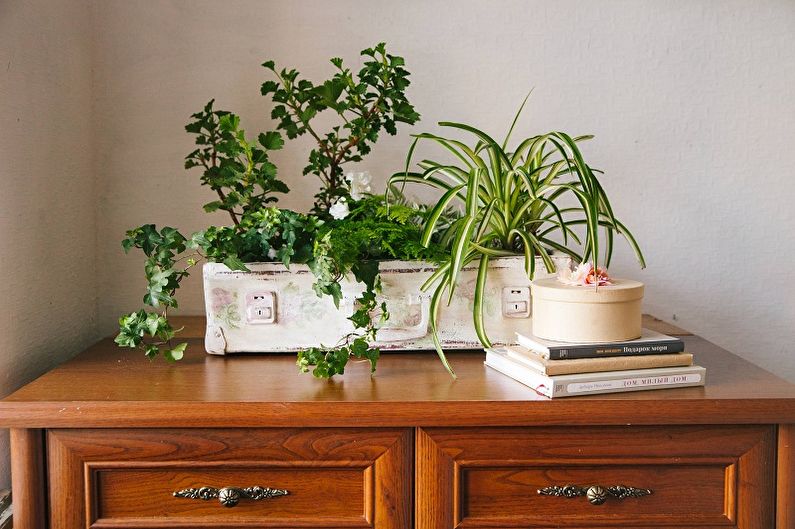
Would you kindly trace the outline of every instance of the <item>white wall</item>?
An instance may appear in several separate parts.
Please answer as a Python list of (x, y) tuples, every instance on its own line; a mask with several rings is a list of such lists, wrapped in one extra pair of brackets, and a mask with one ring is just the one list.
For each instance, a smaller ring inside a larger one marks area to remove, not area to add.
[[(332, 71), (325, 59), (335, 54), (355, 61), (359, 50), (382, 40), (405, 57), (414, 82), (409, 92), (424, 120), (414, 130), (435, 130), (439, 119), (462, 120), (501, 135), (527, 89), (536, 87), (518, 134), (530, 134), (556, 129), (597, 135), (586, 151), (588, 159), (608, 172), (603, 181), (618, 211), (642, 243), (650, 267), (640, 273), (622, 248), (613, 272), (642, 279), (648, 286), (646, 308), (795, 381), (795, 357), (789, 349), (795, 341), (795, 288), (786, 270), (795, 259), (795, 223), (791, 209), (795, 193), (795, 107), (792, 90), (795, 85), (795, 4), (790, 1), (619, 1), (585, 2), (505, 1), (405, 2), (150, 2), (108, 1), (96, 3), (96, 114), (101, 223), (98, 237), (103, 294), (99, 302), (103, 330), (111, 333), (116, 313), (137, 307), (143, 290), (140, 256), (123, 256), (118, 242), (125, 229), (146, 222), (169, 223), (189, 232), (226, 218), (204, 214), (199, 206), (211, 196), (180, 164), (192, 141), (181, 131), (188, 115), (213, 96), (222, 107), (241, 113), (249, 129), (268, 126), (269, 103), (258, 94), (266, 74), (259, 64), (268, 57), (318, 78)], [(298, 191), (282, 203), (288, 207), (308, 208), (316, 181), (300, 175), (308, 143), (292, 142), (278, 158), (281, 175)], [(409, 140), (404, 127), (399, 138), (386, 137), (363, 166), (382, 177), (400, 167)], [(186, 312), (201, 312), (199, 280), (191, 280), (182, 297)]]
[[(90, 113), (91, 52), (90, 11), (88, 2), (46, 1), (0, 2), (0, 278), (0, 298), (4, 306), (0, 312), (0, 397), (5, 395), (69, 357), (98, 337), (96, 310), (96, 254), (95, 189), (92, 167)], [(0, 489), (9, 487), (8, 439), (7, 430), (0, 430)]]

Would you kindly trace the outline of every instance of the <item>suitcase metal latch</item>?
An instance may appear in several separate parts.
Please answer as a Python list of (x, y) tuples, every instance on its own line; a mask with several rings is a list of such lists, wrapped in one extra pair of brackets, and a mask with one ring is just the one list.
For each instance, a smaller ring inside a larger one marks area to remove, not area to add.
[(502, 313), (505, 318), (528, 318), (531, 312), (530, 293), (530, 288), (525, 285), (520, 287), (504, 287), (502, 290)]

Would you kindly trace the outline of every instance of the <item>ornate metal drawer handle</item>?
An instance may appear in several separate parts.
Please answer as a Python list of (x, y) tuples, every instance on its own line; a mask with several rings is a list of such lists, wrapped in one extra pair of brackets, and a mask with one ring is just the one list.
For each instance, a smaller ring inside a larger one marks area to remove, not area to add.
[(263, 500), (288, 495), (289, 491), (282, 489), (274, 489), (266, 487), (254, 486), (245, 488), (231, 487), (216, 488), (212, 487), (190, 488), (173, 492), (174, 497), (205, 500), (218, 499), (221, 505), (225, 507), (235, 507), (243, 497), (254, 500)]
[(589, 502), (594, 505), (602, 505), (610, 495), (617, 499), (623, 499), (631, 497), (638, 498), (652, 494), (652, 490), (648, 489), (639, 489), (622, 485), (603, 487), (599, 485), (595, 485), (584, 487), (569, 484), (564, 486), (551, 486), (542, 488), (537, 491), (539, 495), (559, 496), (568, 498), (572, 498), (582, 496), (586, 496)]

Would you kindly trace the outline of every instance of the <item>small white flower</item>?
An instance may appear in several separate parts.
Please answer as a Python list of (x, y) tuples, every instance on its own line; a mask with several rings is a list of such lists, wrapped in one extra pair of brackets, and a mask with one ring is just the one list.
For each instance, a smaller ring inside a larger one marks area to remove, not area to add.
[(369, 172), (365, 171), (363, 172), (350, 172), (345, 176), (349, 184), (350, 194), (354, 200), (361, 200), (365, 195), (371, 193), (371, 184), (372, 177)]
[(345, 198), (341, 196), (329, 209), (329, 213), (334, 219), (339, 220), (343, 219), (348, 216), (350, 212)]
[(267, 253), (268, 258), (272, 260), (273, 260), (276, 258), (277, 254), (277, 250), (273, 248), (270, 248)]

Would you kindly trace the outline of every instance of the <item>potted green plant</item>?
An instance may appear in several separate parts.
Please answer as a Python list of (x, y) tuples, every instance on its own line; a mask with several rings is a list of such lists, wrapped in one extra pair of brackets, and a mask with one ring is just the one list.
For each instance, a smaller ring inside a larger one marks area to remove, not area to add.
[[(404, 95), (409, 84), (403, 58), (387, 53), (384, 43), (362, 51), (366, 59), (358, 74), (353, 74), (339, 58), (330, 59), (337, 71), (330, 79), (318, 84), (300, 78), (297, 70), (278, 70), (271, 61), (262, 64), (277, 76), (262, 85), (261, 94), (273, 96), (272, 117), (277, 120), (279, 130), (260, 133), (255, 141), (247, 137), (236, 114), (214, 109), (213, 100), (194, 116), (185, 129), (196, 136), (197, 148), (186, 157), (186, 168), (202, 168), (201, 182), (215, 192), (218, 198), (204, 206), (205, 211), (227, 211), (233, 226), (210, 227), (187, 237), (172, 227), (159, 229), (149, 224), (130, 230), (122, 243), (125, 250), (140, 248), (146, 256), (145, 272), (148, 285), (143, 302), (156, 311), (139, 310), (121, 317), (117, 344), (142, 349), (149, 358), (162, 353), (168, 360), (180, 360), (187, 343), (174, 343), (177, 332), (168, 321), (168, 311), (178, 307), (175, 292), (194, 266), (203, 260), (222, 264), (227, 271), (250, 272), (247, 263), (265, 262), (314, 274), (313, 291), (340, 306), (345, 278), (351, 277), (360, 285), (351, 302), (353, 309), (346, 319), (353, 327), (336, 344), (306, 348), (299, 354), (299, 365), (306, 371), (312, 365), (315, 376), (328, 377), (342, 372), (349, 357), (367, 358), (374, 369), (380, 350), (371, 346), (378, 324), (389, 317), (385, 305), (375, 298), (381, 287), (378, 275), (378, 259), (434, 259), (437, 247), (419, 244), (422, 209), (397, 204), (387, 208), (383, 197), (367, 193), (362, 182), (345, 181), (342, 171), (343, 164), (360, 161), (368, 154), (382, 130), (395, 135), (398, 122), (413, 123), (420, 117)], [(281, 130), (290, 139), (308, 133), (317, 141), (304, 172), (318, 175), (323, 184), (310, 215), (274, 207), (275, 194), (287, 192), (267, 154), (284, 146)], [(209, 291), (207, 298), (213, 302), (231, 327), (245, 318), (235, 294), (219, 292), (216, 300)], [(330, 109), (342, 121), (323, 134), (315, 129), (315, 116)]]
[[(427, 245), (437, 234), (446, 251), (445, 257), (438, 269), (423, 286), (424, 290), (433, 289), (430, 320), (434, 337), (438, 336), (437, 315), (445, 297), (448, 304), (454, 296), (462, 269), (471, 263), (477, 263), (477, 277), (474, 290), (473, 325), (482, 346), (492, 346), (484, 325), (485, 286), (493, 260), (512, 259), (521, 254), (527, 276), (532, 279), (536, 274), (536, 262), (540, 258), (549, 274), (557, 270), (551, 256), (553, 251), (564, 253), (577, 263), (591, 260), (596, 268), (600, 259), (599, 228), (605, 231), (604, 259), (606, 267), (610, 264), (615, 233), (623, 236), (633, 249), (641, 267), (645, 267), (644, 257), (633, 235), (615, 216), (607, 194), (596, 176), (597, 171), (586, 163), (577, 143), (593, 136), (574, 137), (562, 132), (552, 132), (523, 139), (512, 149), (508, 148), (512, 132), (527, 101), (526, 96), (501, 144), (477, 128), (462, 123), (440, 122), (440, 126), (464, 132), (472, 136), (476, 143), (469, 145), (457, 139), (427, 133), (417, 134), (407, 156), (406, 169), (391, 176), (390, 185), (420, 184), (429, 185), (443, 192), (436, 205), (431, 208), (424, 224), (422, 243)], [(416, 144), (421, 141), (432, 141), (453, 155), (457, 163), (445, 163), (429, 160), (419, 161), (421, 172), (409, 171)], [(455, 203), (461, 204), (463, 215), (438, 234), (437, 223), (441, 213)], [(567, 195), (575, 198), (577, 206), (562, 208), (559, 204)], [(442, 345), (437, 339), (434, 343), (442, 356)], [(584, 228), (584, 238), (578, 234), (578, 227)]]
[[(228, 212), (232, 226), (213, 226), (187, 237), (172, 228), (147, 225), (128, 231), (124, 249), (140, 248), (147, 257), (145, 270), (148, 286), (143, 302), (156, 311), (139, 310), (121, 317), (117, 344), (142, 349), (149, 358), (161, 353), (169, 360), (179, 360), (187, 344), (174, 342), (177, 332), (168, 322), (168, 310), (177, 307), (176, 290), (195, 264), (203, 260), (207, 319), (207, 352), (298, 350), (298, 366), (321, 378), (343, 373), (349, 358), (367, 359), (374, 370), (382, 348), (434, 347), (452, 375), (443, 348), (491, 344), (486, 328), (502, 342), (512, 341), (514, 332), (528, 323), (530, 279), (598, 253), (598, 238), (593, 225), (606, 227), (609, 257), (614, 231), (623, 234), (637, 250), (633, 237), (613, 215), (607, 197), (576, 146), (577, 141), (560, 132), (526, 139), (511, 153), (483, 133), (464, 124), (444, 124), (475, 134), (479, 141), (471, 147), (458, 140), (427, 134), (418, 134), (407, 156), (406, 170), (391, 177), (386, 195), (373, 194), (366, 173), (343, 173), (344, 164), (362, 162), (383, 129), (393, 135), (399, 122), (412, 124), (420, 118), (405, 96), (409, 76), (402, 58), (388, 54), (383, 44), (361, 52), (367, 59), (355, 75), (337, 58), (330, 60), (336, 70), (331, 78), (317, 84), (302, 78), (295, 69), (277, 69), (271, 60), (263, 64), (276, 78), (263, 83), (261, 93), (272, 98), (277, 129), (248, 140), (236, 114), (214, 109), (213, 100), (194, 116), (185, 129), (196, 137), (197, 148), (186, 157), (186, 168), (202, 168), (201, 181), (218, 195), (203, 208)], [(291, 139), (308, 133), (315, 141), (304, 173), (318, 175), (322, 184), (310, 214), (276, 208), (276, 194), (288, 192), (268, 154), (284, 146), (283, 133)], [(451, 151), (462, 164), (452, 165), (425, 160), (418, 163), (423, 172), (408, 172), (417, 140), (431, 139)], [(423, 183), (439, 188), (443, 195), (433, 207), (410, 203), (402, 193), (406, 183)], [(324, 132), (316, 127), (316, 117), (323, 112), (337, 116), (340, 122)], [(567, 191), (580, 199), (580, 208), (559, 208), (555, 202)], [(582, 256), (569, 241), (581, 245), (576, 226), (586, 226)], [(472, 329), (462, 324), (467, 312), (475, 316)], [(444, 294), (450, 308), (439, 311)], [(313, 315), (324, 323), (312, 325)], [(553, 239), (557, 230), (563, 241)]]

